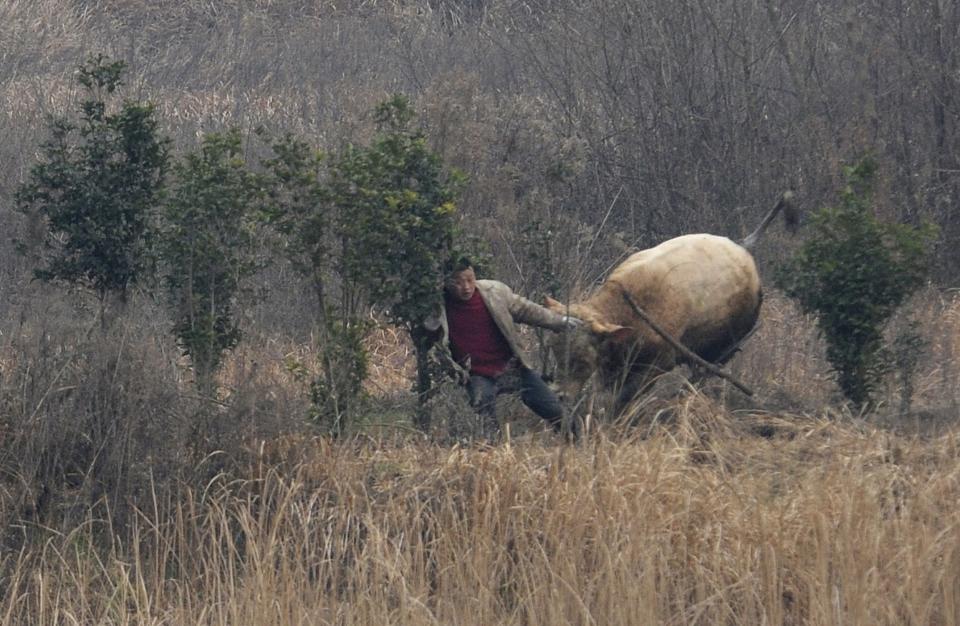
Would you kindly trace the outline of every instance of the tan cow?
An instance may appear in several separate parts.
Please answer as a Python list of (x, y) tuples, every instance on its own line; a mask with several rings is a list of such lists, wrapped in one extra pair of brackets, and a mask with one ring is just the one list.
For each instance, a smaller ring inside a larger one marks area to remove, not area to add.
[[(737, 346), (752, 330), (758, 318), (762, 299), (761, 282), (750, 250), (779, 211), (788, 206), (791, 196), (787, 191), (765, 218), (760, 226), (740, 244), (724, 237), (707, 234), (691, 234), (668, 240), (655, 247), (635, 253), (614, 269), (604, 283), (584, 301), (568, 305), (546, 298), (546, 308), (583, 319), (585, 323), (580, 329), (557, 337), (558, 352), (567, 367), (560, 367), (562, 392), (576, 393), (595, 372), (605, 388), (619, 389), (617, 411), (649, 386), (657, 375), (678, 365), (683, 359), (665, 338), (639, 317), (623, 292), (663, 330), (697, 355), (712, 363), (721, 364), (733, 355)], [(788, 210), (788, 223), (793, 214)]]

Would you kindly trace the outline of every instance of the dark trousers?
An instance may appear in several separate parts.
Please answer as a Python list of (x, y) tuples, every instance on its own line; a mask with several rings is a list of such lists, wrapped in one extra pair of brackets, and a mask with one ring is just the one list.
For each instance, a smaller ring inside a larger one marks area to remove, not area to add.
[(496, 397), (502, 393), (519, 391), (522, 402), (539, 416), (551, 424), (556, 431), (560, 432), (563, 421), (563, 409), (558, 397), (535, 371), (523, 367), (509, 370), (497, 378), (493, 378), (472, 374), (467, 386), (470, 402), (482, 419), (485, 436), (496, 436), (499, 431), (499, 423), (496, 417)]

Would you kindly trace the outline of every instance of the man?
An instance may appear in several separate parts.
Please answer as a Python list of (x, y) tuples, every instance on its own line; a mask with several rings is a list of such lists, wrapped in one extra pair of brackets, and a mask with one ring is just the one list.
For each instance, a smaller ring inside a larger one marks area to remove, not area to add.
[[(580, 320), (557, 314), (514, 293), (502, 282), (491, 280), (478, 280), (470, 259), (460, 258), (445, 281), (443, 310), (428, 326), (429, 330), (441, 331), (442, 350), (452, 356), (451, 366), (461, 384), (466, 385), (471, 404), (481, 416), (486, 437), (495, 438), (499, 433), (499, 423), (496, 417), (495, 404), (498, 393), (519, 390), (522, 401), (535, 413), (551, 424), (555, 431), (562, 432), (564, 410), (558, 398), (531, 366), (528, 359), (519, 347), (515, 322), (542, 327), (557, 331), (580, 324)], [(568, 434), (575, 439), (580, 435), (579, 422), (575, 419)]]

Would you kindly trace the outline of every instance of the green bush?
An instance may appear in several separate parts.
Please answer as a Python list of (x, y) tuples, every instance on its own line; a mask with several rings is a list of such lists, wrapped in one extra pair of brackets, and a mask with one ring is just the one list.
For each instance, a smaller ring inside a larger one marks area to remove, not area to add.
[(311, 421), (336, 435), (345, 434), (362, 398), (362, 383), (367, 374), (368, 357), (363, 344), (369, 325), (352, 307), (341, 301), (341, 307), (330, 306), (331, 295), (351, 291), (342, 279), (343, 241), (338, 225), (344, 221), (338, 212), (346, 208), (332, 203), (326, 161), (322, 152), (292, 135), (287, 134), (271, 144), (271, 157), (262, 161), (266, 194), (263, 217), (277, 235), (276, 241), (283, 257), (312, 286), (317, 298), (315, 335), (318, 346), (317, 357), (318, 375), (301, 362), (287, 362), (288, 369), (309, 386)]
[(262, 213), (264, 220), (278, 234), (277, 241), (281, 253), (296, 271), (310, 282), (318, 298), (318, 317), (323, 317), (327, 311), (328, 290), (327, 283), (336, 267), (338, 258), (335, 208), (330, 201), (326, 173), (326, 161), (322, 152), (313, 148), (310, 144), (289, 133), (271, 143), (271, 157), (262, 160), (266, 197)]
[(175, 166), (169, 197), (164, 208), (159, 247), (164, 268), (164, 280), (174, 318), (174, 331), (184, 353), (190, 357), (200, 391), (212, 394), (215, 390), (213, 378), (221, 363), (224, 354), (239, 342), (241, 333), (235, 314), (235, 301), (246, 279), (257, 267), (253, 253), (254, 211), (259, 201), (261, 184), (258, 177), (247, 169), (242, 156), (240, 135), (236, 130), (222, 134), (213, 133), (206, 136), (199, 151), (189, 154)]
[(882, 222), (872, 213), (871, 192), (875, 171), (875, 163), (868, 158), (845, 169), (847, 184), (841, 192), (839, 206), (822, 208), (812, 218), (812, 234), (796, 255), (777, 271), (776, 284), (798, 301), (804, 312), (816, 315), (819, 328), (827, 341), (827, 357), (836, 375), (840, 389), (851, 402), (862, 408), (868, 405), (872, 393), (888, 369), (883, 336), (884, 326), (900, 305), (926, 281), (932, 243), (936, 236), (936, 229), (928, 224), (920, 227)]
[(418, 427), (429, 429), (429, 416), (424, 405), (431, 385), (427, 354), (434, 338), (423, 330), (425, 319), (436, 311), (441, 302), (444, 265), (452, 253), (456, 231), (456, 207), (454, 201), (463, 179), (458, 172), (445, 174), (440, 157), (429, 149), (424, 134), (411, 126), (414, 115), (407, 98), (395, 96), (376, 107), (379, 134), (368, 147), (347, 149), (340, 155), (333, 168), (332, 199), (340, 208), (339, 232), (345, 241), (343, 271), (344, 282), (363, 292), (368, 302), (384, 311), (393, 323), (408, 330), (418, 355), (416, 392), (421, 401), (417, 417)]
[(310, 381), (311, 417), (312, 421), (327, 428), (332, 433), (338, 436), (345, 433), (348, 426), (347, 419), (354, 416), (358, 405), (363, 398), (363, 383), (368, 373), (368, 355), (362, 343), (369, 331), (370, 324), (362, 320), (343, 322), (328, 315), (324, 332), (324, 344), (318, 356), (323, 374)]
[[(264, 217), (277, 234), (284, 255), (313, 286), (318, 298), (319, 376), (310, 382), (314, 419), (342, 433), (352, 407), (357, 406), (366, 369), (366, 356), (362, 341), (369, 326), (363, 319), (370, 306), (384, 313), (390, 321), (407, 330), (416, 348), (418, 362), (417, 391), (421, 400), (417, 421), (426, 429), (429, 419), (425, 406), (431, 384), (427, 356), (433, 337), (422, 332), (424, 319), (435, 311), (442, 296), (443, 265), (450, 257), (457, 234), (455, 197), (463, 178), (456, 172), (445, 174), (440, 157), (428, 148), (425, 135), (413, 126), (414, 112), (405, 96), (393, 96), (374, 109), (378, 133), (369, 145), (348, 145), (328, 160), (304, 142), (288, 135), (272, 143), (272, 156), (264, 160), (266, 199)], [(306, 370), (299, 364), (292, 365), (303, 376)]]
[(16, 199), (19, 212), (44, 220), (46, 227), (42, 265), (34, 274), (40, 279), (78, 284), (94, 291), (100, 300), (103, 316), (107, 294), (115, 293), (124, 301), (127, 288), (138, 281), (147, 267), (151, 221), (158, 204), (167, 166), (169, 141), (160, 134), (153, 104), (127, 101), (114, 103), (125, 66), (99, 55), (90, 58), (79, 68), (77, 79), (85, 90), (77, 122), (62, 117), (50, 119), (51, 138), (40, 147), (41, 161), (32, 167), (28, 180), (18, 189)]

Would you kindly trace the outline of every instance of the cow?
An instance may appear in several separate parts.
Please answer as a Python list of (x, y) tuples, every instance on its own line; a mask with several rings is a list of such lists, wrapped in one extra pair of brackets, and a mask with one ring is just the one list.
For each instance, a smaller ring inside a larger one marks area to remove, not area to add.
[[(565, 396), (577, 393), (595, 373), (603, 388), (619, 390), (616, 407), (617, 414), (633, 399), (651, 386), (657, 375), (670, 370), (687, 360), (663, 334), (669, 335), (690, 351), (710, 363), (721, 365), (735, 354), (740, 343), (752, 332), (758, 319), (762, 300), (761, 282), (750, 251), (779, 212), (783, 209), (789, 227), (795, 220), (791, 205), (792, 194), (786, 191), (753, 233), (739, 243), (725, 237), (708, 234), (688, 234), (668, 240), (652, 248), (634, 253), (613, 270), (602, 285), (583, 301), (566, 305), (547, 296), (545, 306), (551, 310), (581, 319), (584, 323), (577, 328), (557, 337), (554, 346), (562, 361), (559, 383)], [(658, 329), (642, 319), (641, 313), (645, 313)]]

